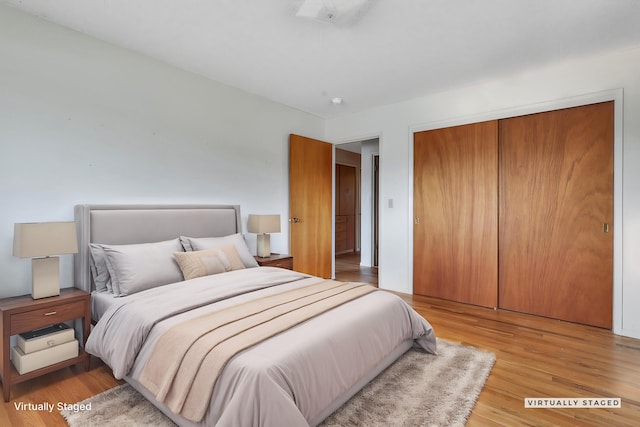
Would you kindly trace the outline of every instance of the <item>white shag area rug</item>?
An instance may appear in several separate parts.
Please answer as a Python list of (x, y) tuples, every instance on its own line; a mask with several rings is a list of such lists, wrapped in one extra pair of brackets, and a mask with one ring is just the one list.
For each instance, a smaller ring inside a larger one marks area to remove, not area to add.
[[(379, 427), (439, 427), (464, 426), (495, 362), (495, 354), (439, 339), (437, 356), (415, 349), (410, 350), (366, 386), (320, 425), (324, 427), (344, 426)], [(84, 404), (91, 402), (91, 410), (75, 412), (65, 411), (60, 412), (71, 427), (92, 427), (151, 426), (156, 427), (175, 426), (175, 424), (126, 383), (80, 402)]]

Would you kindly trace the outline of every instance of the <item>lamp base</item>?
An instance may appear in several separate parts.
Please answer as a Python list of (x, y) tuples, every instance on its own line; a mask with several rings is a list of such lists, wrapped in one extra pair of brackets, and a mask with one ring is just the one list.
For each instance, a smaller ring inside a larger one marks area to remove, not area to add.
[(270, 248), (270, 234), (257, 234), (257, 255), (260, 257), (268, 257), (271, 255)]
[(56, 296), (60, 294), (59, 265), (59, 257), (47, 257), (45, 258), (36, 258), (32, 259), (32, 299), (38, 299), (52, 296)]

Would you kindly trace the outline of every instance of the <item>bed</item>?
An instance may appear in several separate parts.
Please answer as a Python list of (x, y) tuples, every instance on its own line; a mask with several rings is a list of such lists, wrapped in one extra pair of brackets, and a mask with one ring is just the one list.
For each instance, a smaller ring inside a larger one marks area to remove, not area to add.
[[(257, 266), (243, 240), (240, 207), (236, 205), (79, 205), (74, 208), (79, 238), (79, 252), (75, 257), (75, 286), (92, 293), (92, 316), (95, 323), (85, 348), (112, 368), (115, 378), (123, 378), (179, 426), (316, 426), (410, 348), (416, 345), (433, 354), (436, 350), (435, 334), (429, 323), (395, 295), (366, 286), (331, 281), (283, 269)], [(203, 348), (207, 339), (211, 347)]]

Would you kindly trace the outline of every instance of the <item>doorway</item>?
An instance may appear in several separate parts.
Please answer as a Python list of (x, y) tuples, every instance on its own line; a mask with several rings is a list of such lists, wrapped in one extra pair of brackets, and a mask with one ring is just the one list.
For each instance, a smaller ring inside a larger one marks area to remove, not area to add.
[(357, 281), (377, 285), (378, 223), (377, 207), (378, 203), (378, 185), (377, 172), (379, 139), (375, 138), (366, 140), (335, 145), (334, 193), (335, 197), (335, 224), (334, 231), (335, 253), (335, 279), (345, 281)]

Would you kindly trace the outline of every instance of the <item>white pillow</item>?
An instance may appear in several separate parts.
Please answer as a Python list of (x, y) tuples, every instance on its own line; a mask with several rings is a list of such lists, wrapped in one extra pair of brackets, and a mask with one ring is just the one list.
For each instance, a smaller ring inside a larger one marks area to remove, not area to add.
[(234, 245), (242, 262), (246, 268), (258, 267), (256, 260), (250, 252), (243, 237), (240, 233), (238, 233), (231, 235), (222, 237), (196, 238), (181, 236), (180, 239), (182, 245), (186, 251), (197, 251)]
[(90, 254), (90, 267), (96, 291), (101, 292), (107, 291), (112, 292), (112, 285), (106, 261), (106, 256), (103, 249), (99, 245), (91, 243), (89, 244)]
[(112, 285), (112, 291), (115, 296), (122, 296), (131, 294), (155, 287), (182, 281), (183, 279), (182, 273), (174, 257), (174, 253), (183, 251), (180, 241), (177, 237), (176, 239), (153, 243), (125, 245), (99, 245), (104, 251)]

